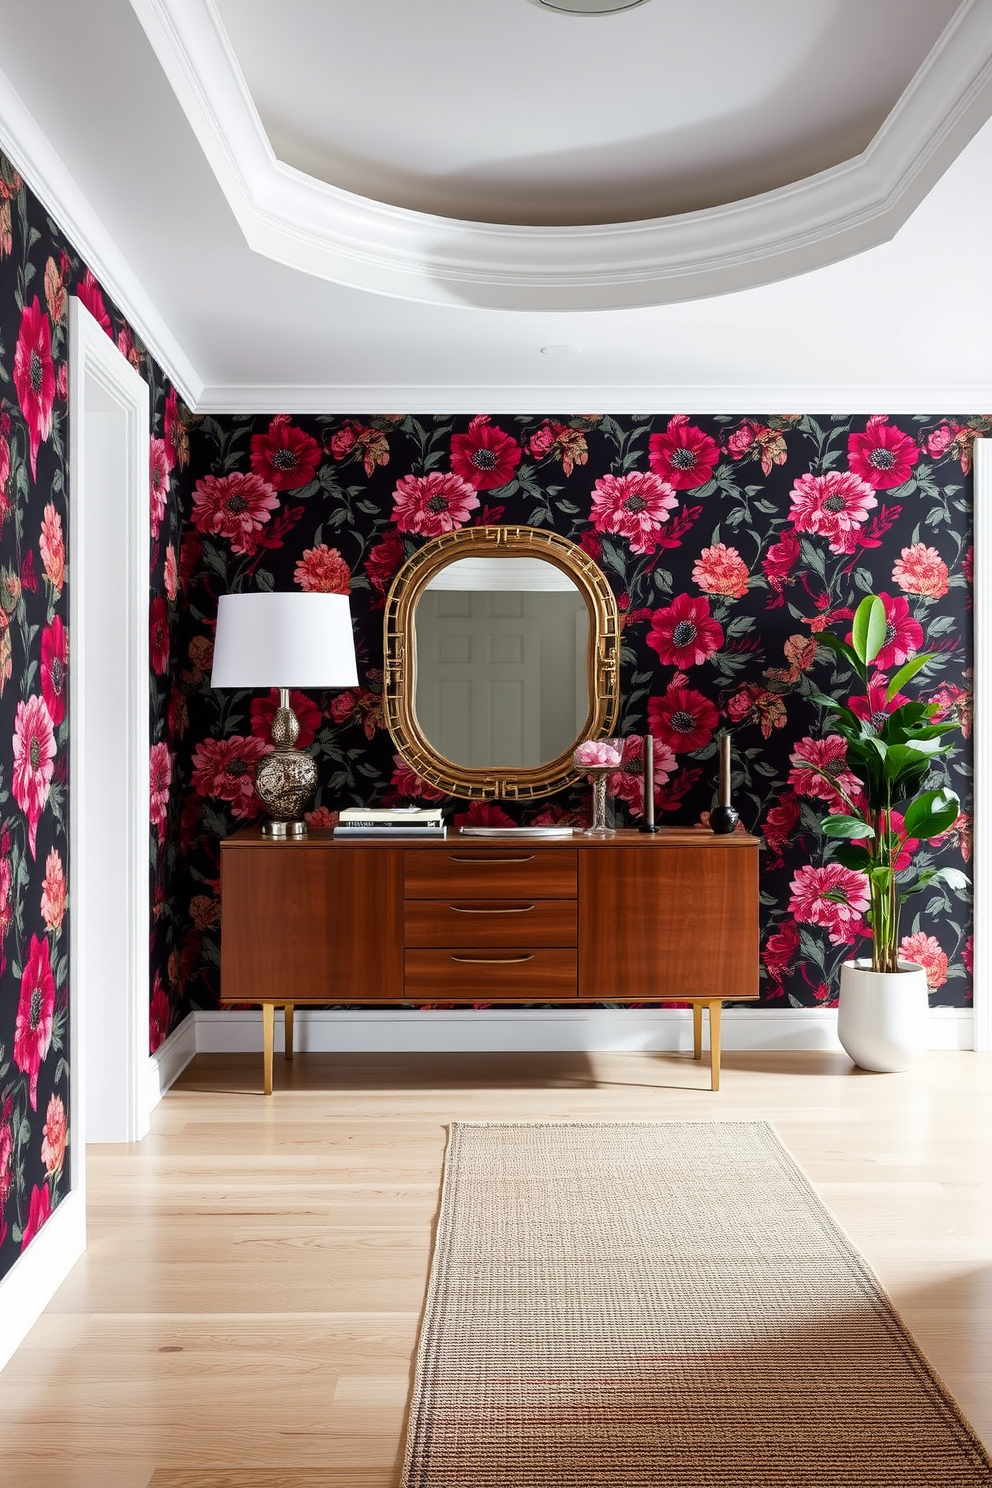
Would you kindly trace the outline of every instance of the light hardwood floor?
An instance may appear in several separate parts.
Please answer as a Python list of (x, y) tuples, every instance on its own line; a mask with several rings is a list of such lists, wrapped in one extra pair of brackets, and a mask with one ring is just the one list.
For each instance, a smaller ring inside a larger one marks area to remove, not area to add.
[(412, 1361), (428, 1265), (447, 1123), (450, 1119), (770, 1120), (878, 1275), (920, 1343), (988, 1446), (992, 1441), (992, 1057), (934, 1053), (911, 1075), (861, 1075), (839, 1053), (726, 1054), (722, 1093), (708, 1092), (708, 1070), (678, 1055), (306, 1056), (276, 1064), (276, 1095), (261, 1097), (259, 1058), (199, 1057), (154, 1113), (152, 1133), (140, 1146), (89, 1149), (90, 1249), (0, 1379), (0, 1478), (8, 1488), (384, 1488), (396, 1483)]

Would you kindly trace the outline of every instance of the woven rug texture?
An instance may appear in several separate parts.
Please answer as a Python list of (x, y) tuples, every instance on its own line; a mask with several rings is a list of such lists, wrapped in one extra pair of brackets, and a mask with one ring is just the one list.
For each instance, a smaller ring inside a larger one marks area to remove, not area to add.
[(896, 1316), (873, 1275), (766, 1123), (454, 1124), (451, 1129), (439, 1219), (410, 1412), (403, 1486), (413, 1488), (752, 1488), (992, 1488), (990, 1459)]

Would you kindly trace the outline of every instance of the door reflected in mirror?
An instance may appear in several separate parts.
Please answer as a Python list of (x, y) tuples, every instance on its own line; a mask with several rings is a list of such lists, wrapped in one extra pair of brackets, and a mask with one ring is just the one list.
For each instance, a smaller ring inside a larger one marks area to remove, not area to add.
[(416, 717), (425, 740), (442, 757), (457, 766), (478, 769), (530, 768), (544, 765), (570, 750), (589, 722), (591, 702), (588, 692), (589, 611), (579, 587), (559, 567), (541, 558), (509, 555), (459, 558), (438, 571), (417, 598), (414, 620)]

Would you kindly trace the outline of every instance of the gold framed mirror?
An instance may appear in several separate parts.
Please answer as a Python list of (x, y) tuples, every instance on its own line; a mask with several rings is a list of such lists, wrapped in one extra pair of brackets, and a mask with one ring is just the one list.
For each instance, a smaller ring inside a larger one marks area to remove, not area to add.
[(550, 795), (578, 778), (571, 761), (575, 747), (587, 739), (612, 734), (619, 711), (619, 612), (614, 595), (596, 562), (575, 544), (553, 532), (524, 526), (482, 526), (452, 531), (430, 541), (401, 567), (388, 593), (384, 621), (384, 707), (386, 723), (402, 758), (423, 779), (449, 794), (470, 799), (533, 799)]

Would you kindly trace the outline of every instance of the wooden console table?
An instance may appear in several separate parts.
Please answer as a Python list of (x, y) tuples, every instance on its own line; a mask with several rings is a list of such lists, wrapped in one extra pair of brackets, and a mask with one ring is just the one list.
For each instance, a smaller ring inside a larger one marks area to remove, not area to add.
[(262, 1004), (265, 1094), (272, 1091), (274, 1009), (285, 1009), (287, 1059), (293, 1056), (293, 1009), (296, 1005), (429, 1003), (556, 1004), (687, 1002), (693, 1008), (694, 1058), (702, 1058), (702, 1007), (709, 1009), (711, 1089), (719, 1089), (721, 1003), (758, 997), (758, 839), (742, 833), (719, 836), (697, 829), (666, 828), (654, 837), (620, 830), (611, 838), (484, 840), (449, 834), (444, 840), (335, 840), (328, 830), (299, 841), (272, 841), (251, 827), (222, 842), (222, 1004)]

